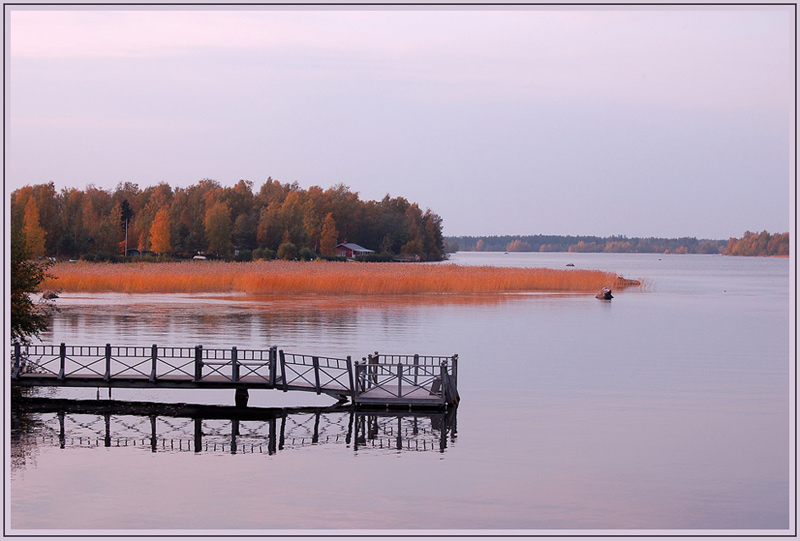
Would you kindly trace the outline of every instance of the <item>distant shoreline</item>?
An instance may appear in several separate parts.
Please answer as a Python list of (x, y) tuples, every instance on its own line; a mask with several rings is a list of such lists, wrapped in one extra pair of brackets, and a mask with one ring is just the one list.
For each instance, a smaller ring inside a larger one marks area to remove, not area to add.
[(541, 252), (564, 253), (642, 253), (665, 254), (713, 254), (755, 256), (789, 256), (789, 233), (770, 233), (766, 231), (759, 233), (746, 231), (743, 237), (725, 240), (699, 239), (692, 237), (670, 238), (613, 236), (609, 237), (589, 236), (539, 235), (463, 236), (444, 236), (445, 249), (448, 253), (463, 252)]

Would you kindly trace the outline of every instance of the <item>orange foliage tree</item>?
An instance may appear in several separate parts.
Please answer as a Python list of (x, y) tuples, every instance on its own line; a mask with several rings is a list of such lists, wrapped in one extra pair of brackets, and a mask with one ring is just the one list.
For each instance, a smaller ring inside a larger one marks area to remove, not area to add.
[(25, 208), (24, 224), (23, 231), (29, 258), (38, 258), (44, 256), (45, 252), (45, 230), (40, 226), (39, 210), (37, 202), (34, 198), (30, 198)]
[(170, 238), (170, 222), (168, 213), (166, 208), (160, 208), (156, 214), (153, 220), (150, 231), (150, 243), (152, 251), (159, 254), (167, 254), (172, 250)]
[(329, 213), (324, 217), (320, 238), (320, 249), (321, 255), (328, 257), (334, 256), (337, 244), (338, 235), (334, 218), (333, 213)]

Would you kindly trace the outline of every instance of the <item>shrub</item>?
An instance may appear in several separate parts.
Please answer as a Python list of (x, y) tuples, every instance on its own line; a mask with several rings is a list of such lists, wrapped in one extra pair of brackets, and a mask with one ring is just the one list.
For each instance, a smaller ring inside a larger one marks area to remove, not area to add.
[(298, 255), (298, 250), (295, 244), (289, 242), (285, 242), (279, 246), (277, 254), (277, 259), (288, 260), (293, 260), (297, 259)]
[(310, 261), (314, 259), (316, 259), (316, 255), (313, 251), (306, 247), (303, 247), (299, 252), (299, 259), (305, 261)]
[(381, 253), (371, 253), (367, 254), (359, 255), (355, 257), (356, 261), (365, 262), (392, 262), (395, 258), (391, 253), (387, 252), (383, 252)]
[(242, 262), (253, 261), (253, 251), (244, 249), (246, 250), (242, 250), (234, 257), (235, 261)]
[(268, 260), (275, 259), (276, 255), (274, 251), (268, 248), (256, 248), (252, 253), (252, 258), (255, 260)]

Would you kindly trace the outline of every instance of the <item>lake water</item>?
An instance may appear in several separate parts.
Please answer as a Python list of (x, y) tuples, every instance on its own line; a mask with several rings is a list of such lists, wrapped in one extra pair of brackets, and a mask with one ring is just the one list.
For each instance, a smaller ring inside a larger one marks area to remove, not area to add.
[[(180, 530), (276, 534), (300, 531), (410, 533), (786, 533), (794, 531), (794, 329), (790, 259), (685, 255), (627, 254), (535, 254), (463, 253), (452, 255), (453, 264), (598, 269), (645, 280), (645, 287), (616, 292), (610, 303), (587, 295), (519, 294), (482, 297), (424, 296), (400, 298), (252, 297), (237, 295), (63, 295), (51, 331), (40, 337), (46, 343), (268, 348), (272, 344), (289, 351), (359, 359), (371, 352), (458, 355), (460, 404), (453, 419), (392, 417), (361, 444), (345, 433), (365, 422), (345, 412), (298, 412), (281, 419), (286, 432), (279, 449), (269, 450), (268, 421), (240, 421), (238, 442), (231, 442), (232, 421), (206, 420), (202, 426), (206, 446), (199, 453), (182, 449), (196, 434), (191, 418), (66, 413), (67, 442), (59, 441), (57, 413), (16, 413), (10, 452), (10, 527), (16, 532), (41, 530), (174, 532)], [(233, 391), (112, 390), (112, 399), (233, 405)], [(250, 392), (251, 407), (330, 406), (330, 397), (264, 390)], [(41, 390), (47, 396), (107, 400), (107, 389)], [(108, 417), (117, 443), (102, 444)], [(147, 440), (156, 424), (161, 440)]]

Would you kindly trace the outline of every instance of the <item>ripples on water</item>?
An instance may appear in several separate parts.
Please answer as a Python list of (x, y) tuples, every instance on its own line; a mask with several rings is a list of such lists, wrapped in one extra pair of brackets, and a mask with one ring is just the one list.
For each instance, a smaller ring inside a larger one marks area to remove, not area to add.
[[(13, 528), (247, 528), (272, 530), (284, 528), (519, 529), (785, 529), (789, 527), (790, 354), (789, 260), (700, 256), (581, 254), (456, 254), (458, 264), (595, 268), (646, 280), (647, 288), (617, 292), (610, 304), (586, 295), (421, 296), (408, 298), (133, 295), (63, 295), (51, 332), (41, 336), (45, 343), (188, 346), (265, 348), (273, 345), (300, 353), (360, 358), (371, 352), (460, 355), (457, 438), (440, 453), (354, 452), (353, 446), (315, 444), (276, 454), (155, 452), (145, 447), (61, 447), (43, 441), (32, 446), (29, 461), (12, 467), (11, 517)], [(232, 404), (232, 391), (115, 391), (113, 399)], [(330, 406), (325, 396), (252, 391), (251, 406)], [(52, 390), (54, 396), (96, 399), (97, 390)], [(54, 414), (34, 413), (34, 421), (52, 427)], [(87, 489), (75, 479), (90, 479)]]

